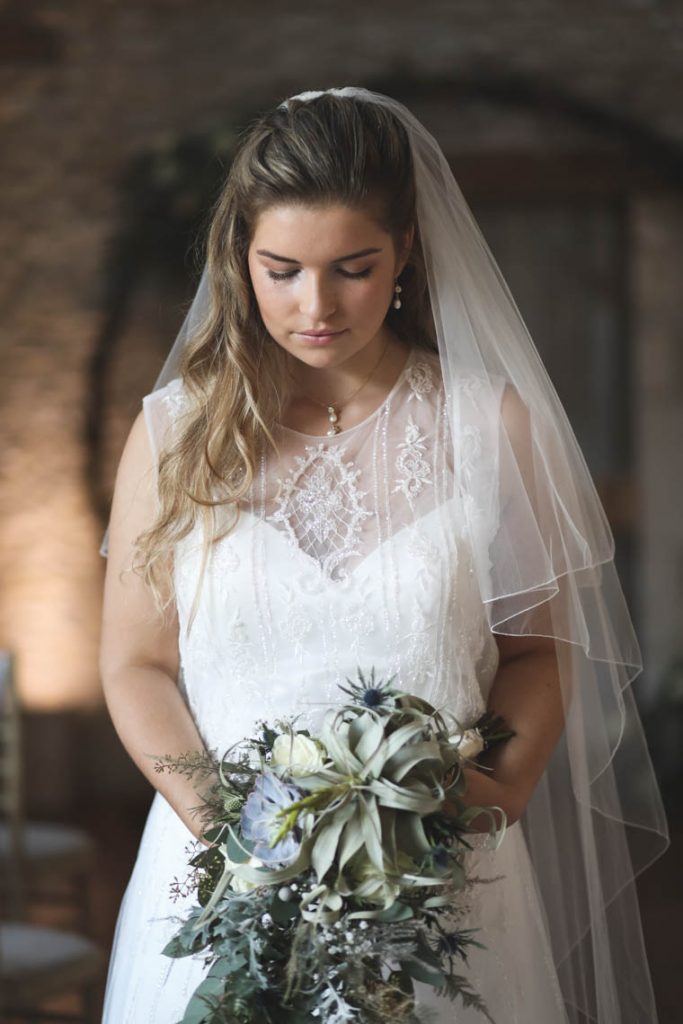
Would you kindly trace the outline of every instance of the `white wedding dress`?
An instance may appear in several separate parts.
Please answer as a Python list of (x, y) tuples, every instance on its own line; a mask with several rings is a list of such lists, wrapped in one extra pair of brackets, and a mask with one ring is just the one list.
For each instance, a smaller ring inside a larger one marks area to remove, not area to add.
[[(176, 548), (175, 581), (180, 630), (181, 673), (178, 682), (206, 745), (221, 753), (237, 740), (256, 734), (255, 723), (298, 713), (300, 725), (316, 730), (326, 709), (343, 697), (337, 685), (374, 666), (380, 679), (396, 673), (396, 684), (452, 711), (462, 722), (471, 723), (483, 712), (498, 662), (497, 646), (487, 624), (460, 519), (458, 492), (453, 479), (452, 443), (437, 355), (413, 349), (386, 400), (365, 421), (332, 437), (307, 435), (279, 426), (280, 458), (263, 459), (235, 530), (214, 548), (189, 636), (186, 632), (202, 555), (198, 529)], [(173, 1024), (181, 1020), (188, 999), (206, 972), (201, 957), (174, 960), (160, 954), (192, 899), (171, 896), (173, 883), (184, 881), (193, 837), (162, 796), (155, 795), (116, 927), (105, 1000), (104, 1024)], [(472, 949), (464, 969), (498, 1024), (563, 1024), (567, 1022), (522, 827), (511, 825), (498, 852), (479, 846), (470, 856), (472, 874), (505, 877), (476, 889), (467, 924), (478, 929), (486, 950)], [(470, 422), (461, 452), (472, 464), (487, 454), (486, 433), (498, 416), (502, 379), (495, 409), (476, 376), (462, 381), (460, 399), (473, 404)], [(144, 398), (145, 419), (156, 456), (175, 428), (186, 401), (180, 380)], [(482, 1024), (483, 1016), (418, 984), (419, 1005), (433, 1007), (438, 1024)], [(489, 407), (475, 408), (485, 393)], [(488, 509), (478, 510), (484, 524)]]

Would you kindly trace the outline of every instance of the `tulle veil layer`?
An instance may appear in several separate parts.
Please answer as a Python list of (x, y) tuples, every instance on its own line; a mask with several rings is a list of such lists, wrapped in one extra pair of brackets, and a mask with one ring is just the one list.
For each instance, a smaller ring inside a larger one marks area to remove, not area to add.
[[(418, 223), (454, 442), (454, 465), (481, 592), (491, 630), (497, 634), (554, 636), (565, 709), (565, 730), (522, 818), (569, 1019), (574, 1024), (587, 1020), (605, 1024), (650, 1024), (657, 1019), (634, 881), (668, 846), (667, 822), (631, 685), (642, 669), (642, 657), (614, 562), (614, 540), (597, 492), (569, 421), (509, 289), (435, 139), (403, 104), (385, 95), (356, 86), (302, 93), (283, 102), (291, 111), (327, 93), (388, 107), (408, 132), (415, 173)], [(193, 302), (155, 385), (156, 391), (176, 375), (181, 349), (203, 317), (209, 300), (206, 268)], [(502, 408), (493, 400), (494, 382), (506, 381)]]

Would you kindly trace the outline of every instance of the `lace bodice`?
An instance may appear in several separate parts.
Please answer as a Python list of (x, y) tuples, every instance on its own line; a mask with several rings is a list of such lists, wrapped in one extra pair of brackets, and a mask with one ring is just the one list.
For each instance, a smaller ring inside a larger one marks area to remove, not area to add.
[[(453, 470), (453, 446), (437, 355), (412, 348), (398, 380), (379, 408), (361, 423), (330, 437), (307, 435), (282, 426), (275, 428), (280, 452), (264, 456), (233, 531), (213, 546), (195, 620), (187, 627), (201, 563), (201, 535), (199, 526), (175, 547), (175, 585), (180, 628), (181, 686), (206, 744), (221, 750), (252, 731), (255, 721), (298, 713), (300, 723), (315, 729), (325, 709), (340, 699), (339, 683), (374, 666), (380, 678), (396, 674), (397, 682), (470, 723), (483, 711), (499, 656), (486, 619), (463, 525), (463, 509)], [(188, 399), (178, 378), (144, 399), (145, 418), (156, 455), (172, 439)], [(482, 453), (478, 429), (469, 426), (462, 437), (460, 463), (475, 466)], [(476, 400), (476, 380), (465, 380), (462, 387), (470, 402)]]
[[(235, 529), (213, 546), (194, 621), (187, 631), (203, 553), (199, 527), (176, 546), (174, 574), (180, 631), (181, 687), (205, 743), (222, 755), (233, 742), (255, 734), (257, 722), (296, 714), (315, 731), (325, 710), (342, 696), (336, 685), (373, 665), (381, 678), (396, 673), (400, 685), (452, 711), (467, 725), (483, 711), (499, 657), (481, 599), (481, 563), (474, 568), (469, 536), (485, 542), (494, 527), (487, 482), (497, 471), (495, 444), (500, 390), (482, 388), (475, 377), (464, 379), (453, 398), (462, 414), (448, 417), (437, 357), (414, 350), (386, 400), (366, 421), (333, 437), (311, 437), (279, 426), (280, 456), (263, 459)], [(154, 799), (117, 927), (102, 1024), (162, 1024), (179, 1019), (190, 995), (206, 974), (203, 956), (170, 959), (160, 954), (175, 930), (174, 916), (190, 908), (174, 901), (187, 871), (189, 830), (159, 792)], [(498, 851), (489, 850), (486, 834), (471, 835), (470, 875), (495, 881), (478, 887), (468, 901), (472, 916), (462, 923), (477, 928), (484, 948), (469, 951), (467, 975), (497, 1021), (567, 1024), (520, 822), (514, 823)], [(187, 400), (178, 379), (144, 399), (145, 416), (156, 455), (172, 437)], [(434, 1022), (452, 1022), (455, 1006), (418, 981), (415, 989), (420, 1007), (432, 1009)], [(458, 1022), (476, 1024), (482, 1016), (475, 1008), (456, 1007)], [(449, 422), (459, 424), (456, 445), (449, 432)]]

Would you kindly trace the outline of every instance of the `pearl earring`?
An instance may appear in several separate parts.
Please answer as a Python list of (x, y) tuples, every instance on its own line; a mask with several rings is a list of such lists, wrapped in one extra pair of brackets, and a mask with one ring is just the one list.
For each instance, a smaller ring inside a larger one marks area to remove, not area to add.
[(395, 295), (393, 301), (393, 306), (396, 310), (401, 308), (401, 301), (399, 295), (399, 293), (403, 290), (396, 279), (395, 288)]

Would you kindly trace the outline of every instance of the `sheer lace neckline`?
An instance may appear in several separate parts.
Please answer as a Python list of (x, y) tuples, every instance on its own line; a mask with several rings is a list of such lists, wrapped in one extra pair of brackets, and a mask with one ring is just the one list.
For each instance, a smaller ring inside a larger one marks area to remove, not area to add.
[(334, 435), (306, 433), (279, 423), (276, 424), (277, 428), (288, 434), (308, 439), (320, 441), (342, 439), (359, 429), (371, 423), (392, 400), (398, 391), (415, 356), (415, 346), (411, 346), (403, 366), (394, 384), (377, 408), (362, 420), (350, 427), (341, 430)]

